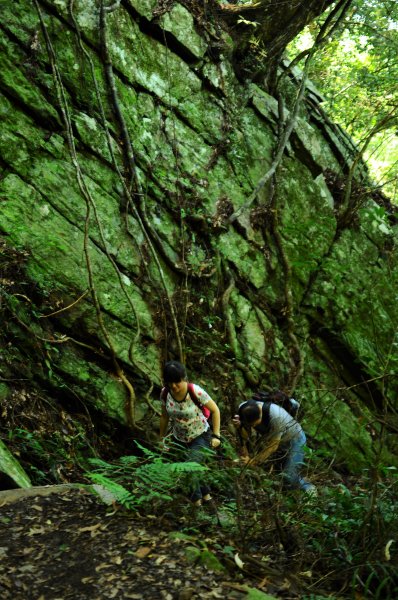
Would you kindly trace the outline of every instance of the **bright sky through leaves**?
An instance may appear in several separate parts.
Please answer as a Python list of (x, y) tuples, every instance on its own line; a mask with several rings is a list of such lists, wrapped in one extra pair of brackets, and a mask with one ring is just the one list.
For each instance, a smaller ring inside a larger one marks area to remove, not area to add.
[[(389, 0), (355, 0), (343, 26), (329, 42), (318, 50), (311, 65), (310, 78), (325, 96), (323, 107), (333, 119), (345, 128), (360, 147), (373, 127), (389, 114), (398, 117), (398, 2)], [(389, 122), (389, 127), (373, 137), (365, 156), (368, 162), (373, 179), (394, 202), (398, 204), (398, 120)], [(291, 59), (301, 51), (312, 45), (319, 28), (319, 23), (312, 23), (305, 30), (290, 46), (288, 55)]]

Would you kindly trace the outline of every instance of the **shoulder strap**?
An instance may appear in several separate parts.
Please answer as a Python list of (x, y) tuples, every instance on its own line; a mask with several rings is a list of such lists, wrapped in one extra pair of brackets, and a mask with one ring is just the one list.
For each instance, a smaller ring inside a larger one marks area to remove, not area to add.
[(263, 413), (263, 417), (266, 422), (269, 423), (270, 419), (270, 410), (271, 402), (267, 401), (269, 402), (263, 402), (263, 408), (262, 406)]
[(190, 395), (191, 398), (196, 405), (197, 406), (201, 409), (202, 407), (201, 403), (199, 401), (195, 392), (194, 385), (194, 384), (189, 382), (188, 385), (188, 391)]
[(162, 388), (160, 396), (160, 400), (164, 403), (166, 402), (169, 391), (168, 386), (167, 388), (166, 386)]
[(262, 409), (262, 420), (260, 424), (260, 425), (255, 428), (256, 433), (261, 436), (268, 433), (270, 424), (270, 410), (271, 402), (263, 402)]
[[(194, 384), (192, 383), (188, 383), (188, 387), (187, 390), (190, 395), (191, 398), (196, 405), (200, 408), (202, 408), (202, 406), (197, 397), (196, 392), (195, 394)], [(170, 390), (167, 386), (166, 386), (162, 388), (160, 396), (161, 401), (166, 402), (167, 396)]]
[(193, 383), (188, 383), (188, 391), (192, 400), (197, 407), (198, 407), (210, 424), (211, 424), (211, 413), (209, 409), (204, 405), (200, 402), (195, 392), (194, 385)]

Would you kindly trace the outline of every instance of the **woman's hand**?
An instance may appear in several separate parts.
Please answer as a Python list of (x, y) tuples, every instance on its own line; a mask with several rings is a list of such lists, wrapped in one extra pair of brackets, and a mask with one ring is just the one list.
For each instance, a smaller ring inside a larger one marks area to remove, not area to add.
[(221, 443), (220, 439), (216, 438), (217, 437), (212, 437), (211, 442), (211, 448), (215, 449), (219, 447)]

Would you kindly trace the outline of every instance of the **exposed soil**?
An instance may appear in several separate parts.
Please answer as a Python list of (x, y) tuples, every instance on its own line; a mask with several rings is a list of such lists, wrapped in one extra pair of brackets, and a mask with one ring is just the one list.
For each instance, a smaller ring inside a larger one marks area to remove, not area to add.
[(185, 600), (204, 598), (246, 598), (246, 585), (281, 591), (291, 586), (282, 578), (275, 586), (267, 580), (256, 583), (240, 574), (238, 565), (232, 560), (223, 562), (226, 570), (214, 571), (187, 558), (193, 550), (203, 548), (204, 540), (208, 549), (216, 554), (219, 542), (225, 545), (228, 541), (228, 532), (222, 527), (207, 540), (203, 535), (204, 525), (193, 514), (191, 523), (180, 521), (180, 529), (188, 531), (191, 524), (191, 535), (176, 532), (176, 522), (165, 517), (160, 518), (129, 513), (120, 508), (104, 504), (99, 498), (81, 490), (74, 489), (64, 493), (30, 497), (8, 504), (2, 499), (0, 538), (0, 597), (4, 600), (58, 600), (109, 599), (113, 598)]

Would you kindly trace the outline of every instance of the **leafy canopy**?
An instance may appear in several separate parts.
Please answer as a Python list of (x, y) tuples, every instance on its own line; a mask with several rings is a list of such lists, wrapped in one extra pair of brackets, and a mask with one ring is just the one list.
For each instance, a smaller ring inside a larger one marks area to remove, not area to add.
[[(348, 13), (337, 34), (316, 52), (310, 67), (309, 76), (325, 96), (324, 109), (338, 123), (349, 132), (360, 148), (374, 128), (383, 120), (387, 120), (387, 126), (373, 136), (365, 155), (376, 183), (384, 187), (384, 192), (388, 194), (394, 202), (398, 203), (398, 139), (397, 134), (398, 116), (398, 3), (394, 0), (354, 0)], [(288, 52), (290, 59), (312, 45), (321, 24), (321, 19), (310, 24), (293, 42), (289, 47)]]

